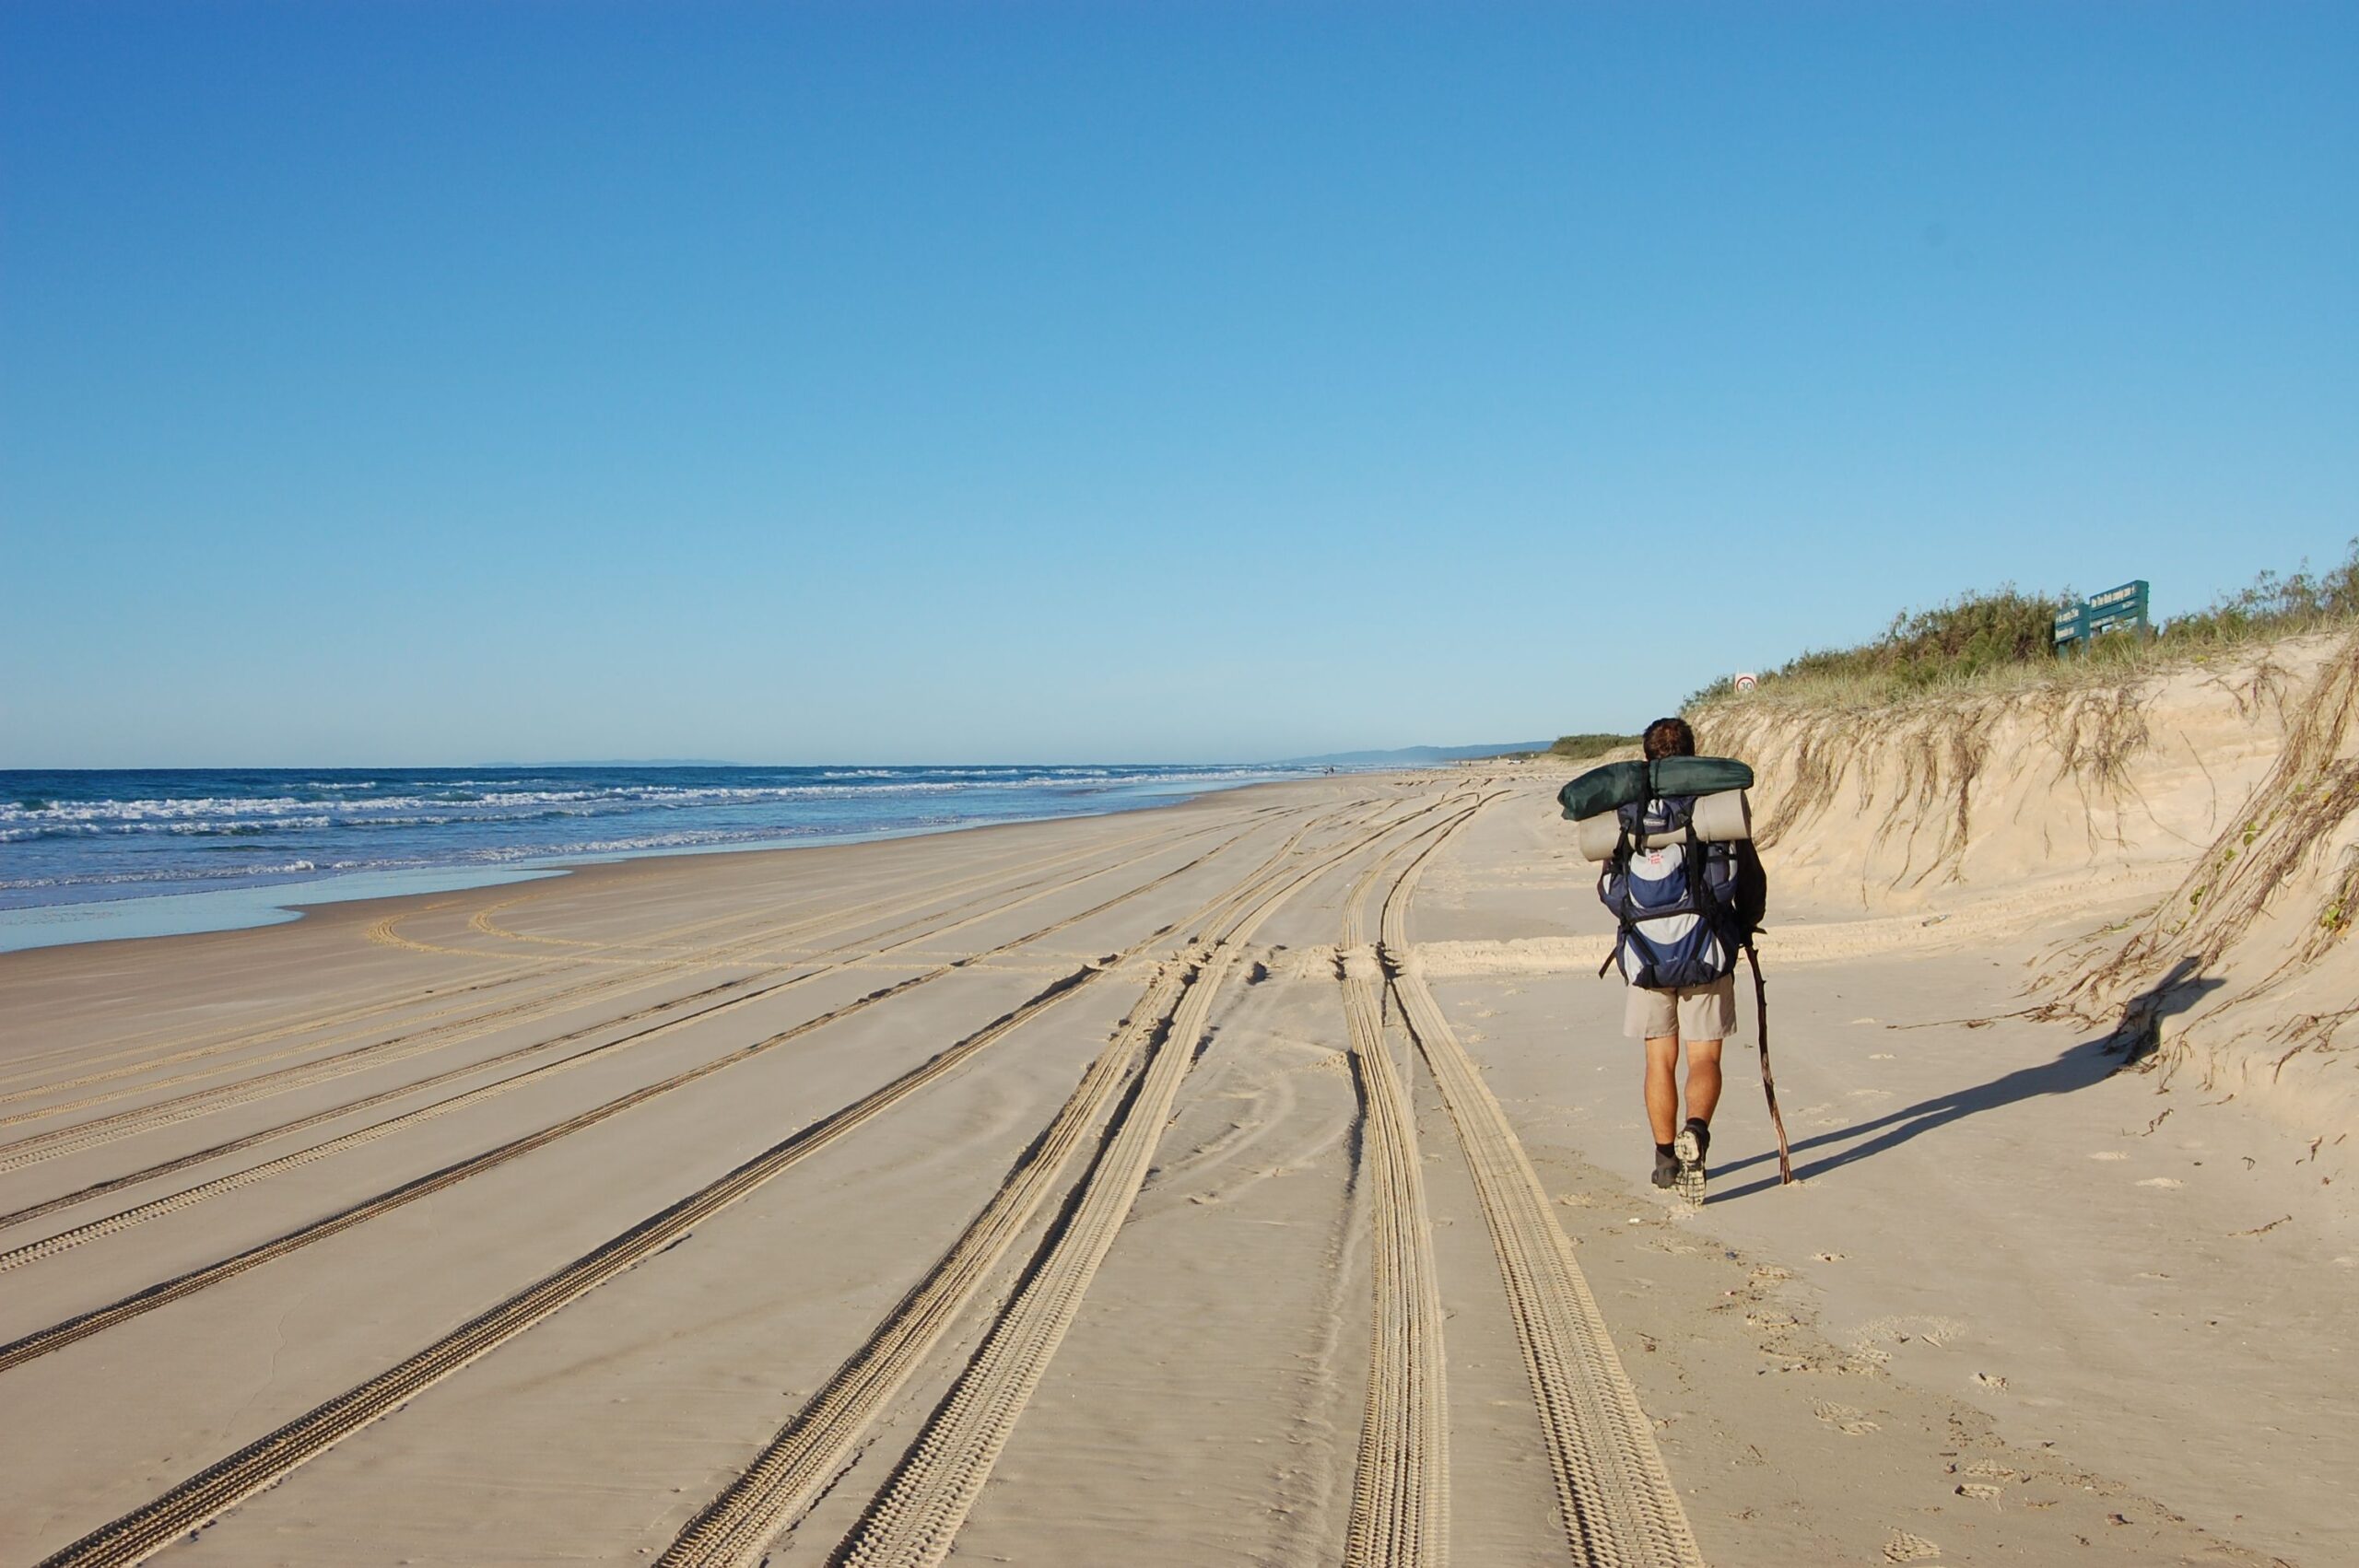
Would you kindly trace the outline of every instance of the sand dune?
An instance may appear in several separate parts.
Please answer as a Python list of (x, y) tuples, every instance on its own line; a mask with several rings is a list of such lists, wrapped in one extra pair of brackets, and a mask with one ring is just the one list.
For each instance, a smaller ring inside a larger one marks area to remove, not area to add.
[[(2250, 1100), (2306, 1135), (2333, 1143), (2359, 1128), (2359, 1080), (2334, 1039), (2359, 1013), (2359, 948), (2343, 940), (2359, 919), (2359, 635), (2298, 638), (2127, 683), (1977, 697), (1933, 697), (1878, 713), (1801, 715), (1771, 706), (1722, 708), (1710, 720), (1711, 743), (1756, 761), (1760, 840), (1780, 867), (1781, 886), (1814, 904), (1904, 919), (1811, 927), (1787, 952), (1796, 961), (1863, 954), (1882, 941), (1925, 947), (1968, 934), (1980, 941), (2024, 930), (2057, 909), (2129, 912), (2043, 962), (2038, 984), (2066, 1014), (2119, 1030), (2123, 1047)], [(1907, 932), (1905, 916), (1921, 911), (1942, 919), (1921, 939)]]

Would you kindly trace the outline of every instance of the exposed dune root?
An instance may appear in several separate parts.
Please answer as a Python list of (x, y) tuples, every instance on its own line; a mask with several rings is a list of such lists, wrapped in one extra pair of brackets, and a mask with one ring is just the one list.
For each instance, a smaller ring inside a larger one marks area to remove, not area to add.
[(2110, 1027), (2109, 1049), (2172, 1078), (2188, 1075), (2207, 1091), (2240, 1096), (2306, 1135), (2336, 1140), (2359, 1120), (2359, 1079), (2350, 1071), (2359, 1035), (2359, 948), (2347, 939), (2359, 910), (2359, 637), (2352, 637), (2305, 683), (2271, 669), (2271, 697), (2284, 719), (2283, 752), (2247, 803), (2192, 861), (2175, 891), (2116, 941), (2083, 943), (2060, 956), (2039, 983), (2057, 1012)]
[(2359, 637), (2349, 638), (2287, 716), (2281, 758), (2247, 805), (2198, 858), (2175, 892), (2116, 948), (2059, 980), (2059, 1000), (2100, 1009), (2176, 973), (2187, 986), (2219, 973), (2236, 954), (2237, 1002), (2250, 1001), (2308, 976), (2344, 945), (2359, 895)]
[(1995, 804), (1985, 780), (2001, 726), (2032, 731), (2029, 736), (2008, 735), (2010, 753), (2042, 768), (2048, 788), (2069, 787), (2078, 799), (2121, 808), (2129, 803), (2126, 765), (2148, 741), (2133, 693), (2127, 689), (2076, 692), (2062, 696), (1930, 698), (1884, 715), (1762, 713), (1714, 715), (1712, 746), (1755, 759), (1764, 775), (1755, 838), (1766, 848), (1850, 835), (1882, 853), (1859, 855), (1861, 881), (1888, 889), (1963, 881), (1965, 857), (1983, 813)]
[(2064, 685), (2005, 693), (1939, 693), (1876, 710), (1844, 711), (1740, 701), (1716, 705), (1701, 714), (1704, 749), (1745, 756), (1756, 768), (1755, 837), (1814, 893), (1840, 895), (1869, 909), (1956, 886), (1989, 888), (2044, 877), (2176, 861), (2216, 836), (2276, 755), (2275, 732), (2292, 723), (2291, 707), (2312, 684), (2317, 646), (2283, 658), (2262, 653), (2224, 669), (2144, 674), (2114, 685)]

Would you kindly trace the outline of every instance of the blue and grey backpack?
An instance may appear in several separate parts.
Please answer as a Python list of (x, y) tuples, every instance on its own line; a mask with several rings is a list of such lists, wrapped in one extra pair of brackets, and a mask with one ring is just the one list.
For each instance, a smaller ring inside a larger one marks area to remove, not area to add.
[[(1598, 895), (1618, 922), (1616, 943), (1599, 973), (1618, 965), (1626, 982), (1643, 989), (1666, 989), (1708, 985), (1729, 974), (1761, 922), (1766, 883), (1750, 842), (1704, 842), (1691, 821), (1696, 796), (1676, 795), (1625, 803), (1617, 808), (1618, 842), (1600, 874)], [(1649, 840), (1670, 836), (1673, 842), (1649, 848)]]

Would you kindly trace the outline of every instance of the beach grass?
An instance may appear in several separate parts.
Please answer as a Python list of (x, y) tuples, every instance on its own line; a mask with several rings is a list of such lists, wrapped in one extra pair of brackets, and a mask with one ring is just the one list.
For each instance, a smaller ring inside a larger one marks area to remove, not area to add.
[(2284, 638), (2359, 627), (2359, 538), (2342, 561), (2325, 571), (2262, 572), (2252, 584), (2148, 632), (2110, 632), (2059, 654), (2051, 642), (2054, 614), (2071, 596), (2023, 593), (2013, 586), (1965, 594), (1933, 608), (1898, 614), (1881, 637), (1857, 647), (1807, 651), (1761, 676), (1755, 691), (1740, 695), (1726, 677), (1688, 696), (1682, 710), (1691, 713), (1735, 702), (1824, 710), (1866, 709), (1943, 696), (1999, 695), (2039, 688), (2063, 690), (2114, 685)]

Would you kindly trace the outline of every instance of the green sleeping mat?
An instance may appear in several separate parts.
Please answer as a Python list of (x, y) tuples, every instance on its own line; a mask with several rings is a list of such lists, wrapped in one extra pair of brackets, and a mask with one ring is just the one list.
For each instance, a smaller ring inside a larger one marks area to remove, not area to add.
[(1652, 766), (1652, 794), (1657, 797), (1703, 795), (1752, 789), (1755, 781), (1754, 770), (1747, 764), (1732, 758), (1707, 756), (1673, 756), (1658, 759)]
[(1649, 765), (1643, 761), (1614, 762), (1590, 769), (1566, 784), (1557, 796), (1566, 819), (1579, 820), (1611, 812), (1626, 803), (1649, 798)]
[(1751, 789), (1755, 773), (1747, 764), (1731, 758), (1675, 756), (1659, 759), (1651, 765), (1637, 760), (1606, 764), (1583, 773), (1564, 786), (1557, 796), (1566, 819), (1581, 820), (1613, 811), (1625, 804), (1661, 796), (1710, 794)]

